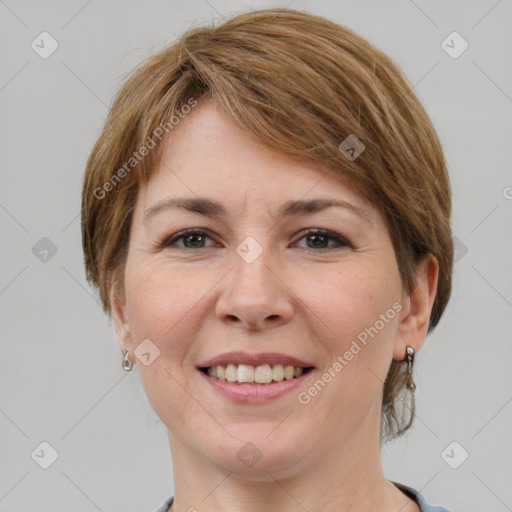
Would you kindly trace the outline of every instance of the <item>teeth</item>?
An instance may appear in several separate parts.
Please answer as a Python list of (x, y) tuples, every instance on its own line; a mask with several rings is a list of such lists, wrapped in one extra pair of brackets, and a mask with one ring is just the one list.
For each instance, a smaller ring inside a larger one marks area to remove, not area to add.
[(290, 380), (291, 379), (294, 377), (294, 367), (292, 366), (285, 366), (284, 369), (284, 377), (286, 380)]
[(249, 365), (239, 364), (237, 371), (237, 381), (241, 383), (248, 382), (246, 383), (254, 382), (255, 378), (255, 370), (253, 366)]
[(233, 364), (228, 364), (226, 368), (225, 375), (227, 381), (230, 382), (236, 382), (237, 380), (237, 366)]
[(278, 382), (284, 380), (290, 380), (301, 376), (304, 370), (303, 368), (290, 365), (277, 364), (273, 365), (265, 364), (257, 366), (247, 365), (243, 364), (237, 365), (231, 363), (226, 366), (220, 365), (208, 368), (207, 373), (211, 377), (235, 383), (250, 383), (267, 384), (273, 382)]
[(257, 383), (266, 384), (272, 382), (272, 369), (270, 365), (266, 364), (255, 367), (254, 372), (254, 381)]
[(276, 381), (280, 381), (284, 379), (284, 369), (283, 365), (279, 364), (277, 364), (272, 366), (272, 380)]

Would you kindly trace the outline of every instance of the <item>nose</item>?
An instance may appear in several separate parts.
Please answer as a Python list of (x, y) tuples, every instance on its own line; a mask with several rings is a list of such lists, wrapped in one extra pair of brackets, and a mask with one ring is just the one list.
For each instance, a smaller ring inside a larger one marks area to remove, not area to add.
[(249, 263), (237, 254), (234, 255), (234, 269), (228, 275), (216, 305), (216, 315), (222, 322), (243, 328), (250, 331), (259, 331), (283, 325), (289, 322), (293, 316), (293, 294), (278, 267), (272, 260), (267, 248), (256, 260)]

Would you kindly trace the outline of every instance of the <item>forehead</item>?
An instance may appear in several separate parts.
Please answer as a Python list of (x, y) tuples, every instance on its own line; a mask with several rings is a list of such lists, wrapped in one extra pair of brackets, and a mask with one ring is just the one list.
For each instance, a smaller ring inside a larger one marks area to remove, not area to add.
[(339, 198), (370, 211), (372, 206), (366, 204), (341, 181), (330, 176), (323, 170), (290, 158), (258, 141), (255, 137), (242, 131), (210, 102), (201, 102), (198, 106), (176, 125), (164, 144), (159, 166), (146, 187), (140, 190), (139, 198), (145, 210), (167, 197), (211, 197), (225, 204), (227, 208), (241, 214), (242, 205), (249, 208), (276, 207), (291, 199), (310, 199), (320, 197)]

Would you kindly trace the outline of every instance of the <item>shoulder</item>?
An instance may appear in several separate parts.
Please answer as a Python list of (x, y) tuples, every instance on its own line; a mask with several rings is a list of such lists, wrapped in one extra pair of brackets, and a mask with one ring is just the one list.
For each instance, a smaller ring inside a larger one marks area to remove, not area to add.
[(173, 501), (173, 497), (167, 499), (163, 504), (153, 511), (154, 512), (167, 512)]
[(420, 512), (451, 512), (447, 508), (440, 506), (434, 505), (430, 505), (420, 493), (420, 492), (406, 485), (393, 482), (394, 484), (415, 501), (416, 501), (420, 508)]

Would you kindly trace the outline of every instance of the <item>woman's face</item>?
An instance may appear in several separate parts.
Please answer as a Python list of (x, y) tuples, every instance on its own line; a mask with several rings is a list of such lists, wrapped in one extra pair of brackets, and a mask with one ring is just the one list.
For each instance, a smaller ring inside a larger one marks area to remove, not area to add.
[[(342, 184), (310, 166), (294, 164), (241, 132), (211, 104), (201, 103), (173, 129), (165, 148), (160, 167), (148, 186), (140, 191), (134, 214), (122, 296), (114, 305), (121, 345), (136, 360), (145, 391), (153, 407), (169, 431), (171, 446), (224, 470), (259, 478), (268, 471), (285, 475), (341, 454), (338, 449), (378, 442), (381, 411), (381, 389), (392, 358), (404, 359), (406, 338), (403, 326), (411, 304), (402, 289), (393, 247), (381, 215)], [(273, 383), (238, 383), (216, 378), (204, 372), (215, 363), (227, 367), (224, 379), (269, 380)], [(184, 198), (209, 201), (216, 204), (184, 208), (165, 202)], [(291, 380), (285, 366), (314, 368)], [(313, 201), (337, 201), (347, 206), (318, 207)], [(178, 238), (183, 230), (201, 231)], [(318, 235), (307, 230), (323, 230)]]

